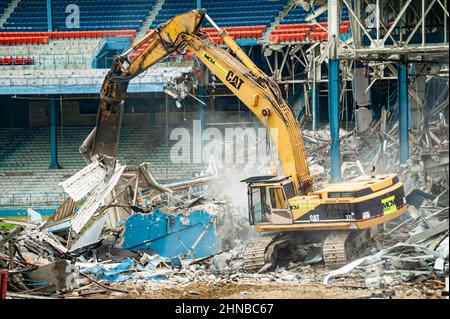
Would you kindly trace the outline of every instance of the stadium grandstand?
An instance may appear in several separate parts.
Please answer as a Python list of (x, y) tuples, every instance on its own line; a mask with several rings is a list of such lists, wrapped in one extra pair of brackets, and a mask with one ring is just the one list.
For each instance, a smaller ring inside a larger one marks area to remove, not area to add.
[[(328, 121), (327, 59), (320, 54), (328, 50), (328, 13), (322, 9), (327, 3), (307, 6), (308, 1), (280, 0), (137, 0), (129, 1), (107, 0), (0, 0), (0, 206), (7, 213), (22, 213), (29, 207), (52, 212), (66, 197), (58, 184), (85, 166), (86, 162), (77, 150), (95, 125), (99, 103), (100, 88), (115, 56), (123, 52), (162, 23), (181, 13), (203, 7), (216, 24), (228, 32), (259, 67), (278, 82), (299, 119), (306, 117), (305, 126), (309, 129), (326, 125)], [(170, 181), (199, 175), (208, 163), (173, 164), (168, 160), (170, 149), (177, 142), (168, 138), (172, 129), (180, 126), (192, 130), (192, 120), (203, 120), (203, 127), (213, 126), (225, 131), (225, 127), (260, 126), (258, 121), (225, 86), (207, 72), (205, 77), (194, 72), (196, 85), (192, 92), (196, 98), (189, 97), (179, 103), (165, 93), (166, 84), (194, 70), (205, 71), (188, 51), (170, 56), (132, 80), (129, 85), (118, 154), (120, 161), (129, 165), (138, 165), (145, 161), (150, 162), (154, 177), (160, 181)], [(388, 41), (405, 40), (417, 24), (418, 19), (408, 16), (399, 22), (395, 16), (386, 16), (382, 29), (365, 25), (366, 29), (358, 35), (360, 44), (386, 35)], [(395, 104), (396, 83), (391, 75), (362, 90), (370, 90), (370, 104), (375, 105), (373, 113), (379, 117), (381, 105)], [(339, 41), (348, 47), (358, 47), (351, 29), (367, 23), (361, 18), (359, 24), (352, 19), (352, 11), (343, 4), (339, 16)], [(434, 26), (426, 29), (426, 43), (448, 43), (447, 19), (443, 19)], [(354, 126), (354, 110), (357, 100), (349, 88), (343, 95), (341, 120)], [(204, 21), (201, 28), (216, 43), (222, 45), (224, 41), (210, 22)], [(431, 15), (441, 16), (437, 3), (427, 18), (427, 24), (434, 22)], [(410, 43), (423, 43), (418, 33), (409, 39)], [(343, 69), (341, 73), (350, 76), (351, 69)], [(391, 90), (388, 99), (381, 91)], [(365, 5), (359, 12), (367, 13)], [(358, 95), (359, 102), (367, 96)], [(346, 77), (342, 83), (352, 83)]]

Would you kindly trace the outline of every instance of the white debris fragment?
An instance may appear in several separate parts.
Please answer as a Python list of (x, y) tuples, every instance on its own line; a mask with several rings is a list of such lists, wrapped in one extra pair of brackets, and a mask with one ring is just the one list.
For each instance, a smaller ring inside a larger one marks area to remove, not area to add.
[(102, 203), (105, 198), (110, 194), (112, 190), (116, 185), (126, 166), (124, 165), (117, 164), (114, 172), (110, 179), (102, 183), (96, 189), (88, 198), (71, 220), (72, 229), (75, 233), (79, 233), (83, 227), (97, 210)]
[(28, 218), (28, 222), (40, 224), (42, 221), (42, 217), (40, 213), (30, 208), (27, 209)]
[(64, 189), (64, 190), (74, 201), (78, 201), (84, 197), (101, 183), (105, 179), (107, 172), (106, 168), (101, 165), (99, 161), (96, 161), (88, 165), (68, 179), (58, 184)]

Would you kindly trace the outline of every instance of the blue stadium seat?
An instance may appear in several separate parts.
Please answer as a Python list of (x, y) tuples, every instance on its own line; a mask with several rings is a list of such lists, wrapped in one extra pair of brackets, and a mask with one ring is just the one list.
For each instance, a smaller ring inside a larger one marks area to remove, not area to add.
[[(94, 30), (108, 30), (139, 29), (146, 17), (151, 7), (155, 4), (155, 0), (134, 0), (130, 2), (119, 0), (79, 0), (75, 1), (71, 0), (52, 0), (52, 15), (53, 29), (59, 31)], [(46, 0), (21, 0), (16, 8), (3, 27), (3, 31), (47, 31), (47, 21)], [(76, 4), (80, 10), (80, 28), (74, 29), (66, 26), (66, 19), (70, 12), (66, 13), (66, 7), (71, 4)], [(2, 4), (6, 0), (0, 0), (0, 11), (2, 11)]]
[[(235, 26), (270, 25), (278, 15), (280, 10), (286, 5), (287, 0), (227, 0), (226, 2), (218, 0), (202, 0), (202, 7), (206, 9), (209, 16), (220, 26), (226, 27)], [(153, 28), (176, 15), (196, 8), (197, 0), (168, 0), (163, 6), (158, 15), (150, 27)], [(211, 26), (207, 21), (204, 26), (209, 27)]]
[(0, 17), (3, 14), (10, 1), (11, 0), (0, 0)]

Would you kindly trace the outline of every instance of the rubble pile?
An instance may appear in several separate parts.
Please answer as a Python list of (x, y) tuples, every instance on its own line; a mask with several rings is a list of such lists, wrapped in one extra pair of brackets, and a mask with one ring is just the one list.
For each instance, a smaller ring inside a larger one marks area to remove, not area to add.
[[(49, 268), (49, 265), (55, 265), (58, 261), (63, 260), (68, 250), (65, 245), (66, 243), (64, 239), (48, 231), (39, 229), (39, 224), (32, 222), (23, 222), (11, 220), (0, 220), (0, 222), (6, 222), (17, 226), (9, 232), (0, 232), (0, 268), (9, 269), (10, 281), (10, 288), (14, 291), (38, 291), (49, 287), (52, 283), (32, 279), (38, 273), (40, 268)], [(55, 273), (49, 281), (55, 278)], [(57, 287), (62, 287), (58, 283)]]
[[(237, 238), (245, 235), (248, 223), (235, 223), (235, 227), (230, 226), (235, 220), (230, 214), (231, 208), (226, 201), (207, 199), (198, 193), (189, 195), (190, 199), (170, 207), (170, 214), (160, 213), (159, 218), (167, 217), (170, 225), (172, 218), (177, 217), (188, 231), (192, 227), (198, 227), (199, 219), (189, 220), (197, 212), (207, 212), (214, 232), (217, 226), (217, 248), (213, 249), (214, 254), (193, 259), (199, 253), (194, 246), (199, 247), (205, 233), (203, 229), (186, 254), (182, 253), (172, 258), (158, 255), (157, 250), (152, 248), (150, 241), (132, 249), (123, 248), (127, 222), (118, 227), (105, 226), (105, 215), (95, 216), (79, 235), (72, 233), (68, 229), (57, 232), (59, 236), (54, 234), (44, 227), (46, 223), (37, 212), (29, 210), (29, 221), (0, 220), (0, 222), (14, 225), (13, 230), (0, 232), (0, 268), (9, 269), (10, 282), (9, 289), (11, 297), (24, 295), (38, 297), (61, 295), (68, 291), (72, 291), (80, 286), (95, 286), (96, 292), (99, 287), (105, 287), (99, 281), (113, 282), (120, 281), (147, 283), (167, 278), (174, 283), (190, 282), (194, 280), (211, 281), (219, 274), (229, 274), (241, 268), (243, 243)], [(162, 210), (168, 210), (167, 201), (159, 202)], [(173, 234), (179, 240), (180, 235), (175, 232), (163, 236), (168, 237)], [(210, 237), (203, 246), (212, 244)], [(155, 216), (156, 210), (145, 216)], [(144, 213), (139, 212), (129, 217), (137, 216)], [(183, 242), (188, 243), (186, 236)], [(174, 255), (176, 251), (168, 253)], [(184, 229), (183, 236), (187, 235)]]
[[(358, 132), (357, 128), (350, 132), (341, 129), (342, 178), (349, 178), (374, 170), (379, 173), (396, 172), (404, 184), (409, 206), (407, 214), (390, 222), (386, 226), (385, 236), (377, 242), (378, 248), (371, 254), (330, 273), (324, 277), (323, 283), (329, 285), (333, 280), (351, 278), (350, 282), (361, 280), (360, 284), (367, 287), (396, 287), (407, 284), (428, 294), (436, 294), (436, 291), (443, 288), (445, 278), (448, 274), (448, 179), (448, 154), (449, 136), (448, 124), (442, 113), (437, 113), (428, 118), (428, 125), (421, 131), (410, 135), (410, 159), (402, 165), (398, 165), (398, 122), (393, 124), (389, 130), (383, 117), (377, 122), (373, 122), (365, 132)], [(314, 155), (309, 161), (328, 168), (329, 148), (330, 137), (328, 127), (314, 132), (305, 131), (305, 145), (309, 153)], [(326, 183), (327, 175), (316, 176), (317, 184)]]
[[(431, 200), (425, 199), (418, 209), (411, 205), (408, 213), (386, 225), (385, 236), (374, 242), (371, 252), (339, 269), (331, 271), (323, 266), (321, 258), (313, 260), (314, 245), (303, 247), (298, 259), (276, 267), (264, 267), (256, 273), (247, 273), (243, 268), (243, 251), (246, 244), (236, 239), (231, 248), (206, 257), (194, 259), (182, 255), (170, 258), (161, 256), (151, 249), (144, 249), (136, 251), (120, 248), (120, 230), (105, 228), (99, 241), (95, 244), (77, 251), (70, 251), (66, 248), (67, 238), (57, 236), (46, 230), (40, 230), (41, 223), (8, 221), (17, 224), (15, 229), (1, 233), (0, 267), (9, 268), (11, 297), (29, 296), (33, 298), (78, 298), (94, 295), (114, 297), (123, 297), (130, 293), (138, 295), (173, 288), (182, 289), (196, 283), (203, 285), (220, 285), (228, 283), (249, 284), (277, 284), (290, 283), (318, 287), (351, 287), (396, 290), (397, 295), (413, 289), (429, 296), (442, 289), (448, 272), (448, 207), (430, 206)], [(13, 264), (9, 263), (9, 257), (13, 255)], [(195, 291), (185, 292), (195, 295)]]
[[(407, 213), (387, 223), (382, 237), (373, 240), (373, 245), (357, 259), (338, 269), (327, 269), (323, 263), (320, 244), (300, 245), (287, 260), (276, 267), (268, 264), (255, 273), (247, 273), (243, 266), (243, 251), (248, 240), (257, 234), (248, 224), (246, 186), (240, 182), (243, 178), (270, 173), (269, 164), (274, 156), (256, 157), (256, 149), (248, 153), (247, 161), (238, 166), (212, 159), (205, 173), (191, 180), (162, 185), (157, 183), (151, 175), (148, 163), (144, 163), (136, 169), (117, 164), (111, 178), (106, 179), (107, 173), (99, 162), (92, 163), (63, 183), (63, 187), (70, 197), (48, 220), (43, 220), (39, 214), (30, 209), (28, 221), (0, 220), (14, 227), (0, 231), (0, 268), (8, 269), (9, 277), (8, 296), (12, 298), (78, 298), (93, 296), (121, 297), (128, 294), (143, 295), (148, 291), (159, 292), (173, 288), (187, 288), (186, 295), (199, 296), (199, 292), (191, 290), (192, 284), (212, 286), (232, 283), (256, 285), (267, 284), (292, 284), (330, 289), (334, 287), (365, 289), (383, 289), (380, 297), (407, 296), (413, 292), (426, 296), (435, 296), (444, 287), (449, 268), (448, 139), (448, 123), (437, 113), (429, 118), (427, 129), (411, 137), (410, 160), (398, 166), (398, 123), (389, 123), (385, 117), (369, 126), (365, 132), (340, 130), (343, 178), (351, 178), (373, 171), (382, 173), (396, 172), (404, 183), (408, 209)], [(327, 126), (317, 131), (304, 131), (305, 146), (309, 155), (308, 159), (317, 189), (328, 180), (330, 134)]]
[[(369, 128), (363, 132), (358, 131), (357, 126), (349, 132), (343, 129), (339, 130), (341, 159), (342, 164), (341, 168), (342, 178), (347, 179), (371, 172), (380, 173), (397, 173), (405, 185), (406, 194), (417, 188), (436, 195), (448, 190), (449, 126), (442, 112), (435, 114), (428, 119), (428, 123), (423, 130), (410, 135), (410, 157), (408, 161), (399, 166), (399, 152), (398, 123), (382, 117), (380, 120), (372, 122)], [(318, 187), (327, 182), (327, 174), (329, 169), (330, 147), (331, 138), (328, 124), (316, 131), (303, 130), (306, 151), (310, 156), (308, 160)], [(320, 166), (320, 174), (314, 174), (314, 165)]]
[[(433, 276), (441, 277), (443, 279), (448, 271), (448, 247), (449, 243), (448, 232), (448, 207), (441, 210), (439, 213), (442, 217), (430, 216), (420, 216), (415, 219), (409, 216), (406, 221), (401, 224), (409, 223), (408, 228), (413, 228), (410, 232), (410, 237), (404, 241), (396, 243), (380, 250), (373, 254), (354, 261), (347, 265), (337, 270), (330, 272), (324, 279), (325, 285), (333, 277), (344, 275), (350, 272), (354, 271), (366, 279), (367, 286), (392, 285), (419, 279), (423, 280), (428, 277)], [(389, 241), (385, 237), (383, 241)]]

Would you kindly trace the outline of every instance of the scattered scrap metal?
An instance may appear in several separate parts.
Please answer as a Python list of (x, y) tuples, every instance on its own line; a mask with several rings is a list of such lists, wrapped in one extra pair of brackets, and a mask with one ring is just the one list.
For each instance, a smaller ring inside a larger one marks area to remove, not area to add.
[[(132, 292), (137, 293), (150, 289), (164, 289), (196, 282), (216, 283), (225, 282), (248, 282), (253, 283), (294, 282), (322, 287), (383, 288), (376, 296), (386, 299), (411, 290), (420, 292), (427, 296), (436, 296), (444, 287), (449, 268), (448, 139), (448, 125), (440, 109), (430, 113), (427, 128), (411, 137), (410, 160), (398, 166), (398, 140), (396, 136), (399, 125), (384, 113), (380, 120), (369, 124), (367, 130), (341, 130), (342, 175), (347, 178), (373, 171), (398, 173), (405, 186), (409, 206), (408, 213), (386, 224), (384, 234), (361, 258), (335, 270), (325, 269), (322, 264), (321, 247), (310, 245), (299, 246), (284, 264), (275, 268), (268, 264), (255, 273), (246, 273), (243, 268), (242, 254), (246, 241), (254, 235), (248, 225), (245, 209), (239, 205), (239, 197), (246, 193), (235, 186), (241, 172), (250, 176), (254, 166), (248, 165), (238, 169), (221, 167), (223, 176), (207, 175), (163, 185), (153, 179), (148, 162), (136, 167), (127, 167), (117, 162), (113, 171), (109, 171), (99, 162), (94, 162), (61, 184), (69, 197), (49, 219), (43, 220), (37, 212), (28, 209), (28, 221), (0, 220), (16, 226), (8, 231), (0, 231), (0, 268), (9, 269), (8, 298), (79, 298), (92, 295), (119, 296)], [(320, 131), (304, 131), (306, 149), (311, 156), (309, 162), (318, 185), (327, 182), (330, 135), (325, 126)], [(199, 295), (195, 292), (185, 292), (189, 295)], [(174, 247), (171, 251), (160, 247)]]

